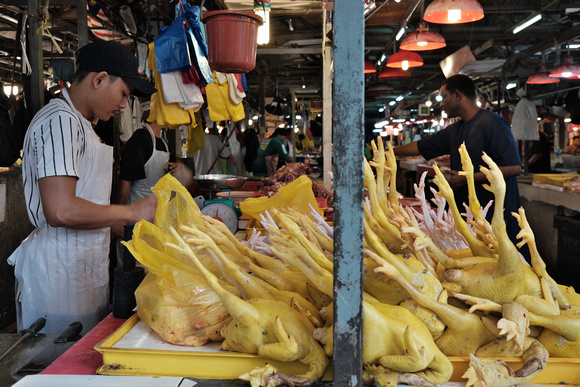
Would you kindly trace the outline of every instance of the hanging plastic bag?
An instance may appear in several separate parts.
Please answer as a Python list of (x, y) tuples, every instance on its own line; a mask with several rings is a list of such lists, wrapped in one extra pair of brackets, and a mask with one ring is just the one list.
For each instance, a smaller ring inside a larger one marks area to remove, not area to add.
[(188, 40), (188, 44), (191, 63), (203, 85), (206, 85), (214, 81), (208, 59), (208, 52), (204, 34), (200, 19), (199, 12), (200, 14), (199, 6), (191, 6), (186, 1), (182, 0), (176, 6), (176, 14), (181, 14), (186, 19), (188, 23), (186, 31)]
[(195, 112), (183, 109), (178, 103), (167, 104), (163, 97), (163, 91), (162, 87), (161, 76), (157, 70), (156, 65), (156, 58), (155, 53), (157, 49), (154, 42), (150, 42), (149, 47), (150, 53), (148, 63), (149, 68), (153, 71), (155, 82), (159, 90), (151, 96), (150, 110), (150, 114), (147, 120), (149, 122), (154, 122), (163, 127), (177, 128), (181, 125), (189, 125), (196, 126), (195, 122), (192, 118)]
[(206, 90), (207, 103), (211, 121), (213, 122), (226, 121), (231, 119), (235, 122), (242, 120), (245, 116), (245, 114), (242, 103), (235, 104), (230, 100), (229, 95), (228, 83), (219, 84), (218, 82), (214, 82), (207, 85)]
[(191, 62), (187, 34), (188, 23), (185, 18), (181, 16), (177, 16), (170, 26), (165, 26), (160, 29), (160, 35), (154, 41), (156, 50), (155, 55), (157, 70), (161, 73), (165, 73), (180, 70), (188, 71), (191, 66)]
[(294, 208), (303, 214), (310, 216), (310, 211), (309, 203), (321, 216), (323, 212), (319, 207), (316, 199), (312, 190), (312, 181), (306, 175), (302, 175), (290, 183), (280, 188), (277, 194), (271, 197), (248, 198), (240, 203), (240, 208), (242, 213), (250, 216), (256, 219), (260, 219), (259, 215), (263, 212), (271, 208), (277, 208), (290, 207)]

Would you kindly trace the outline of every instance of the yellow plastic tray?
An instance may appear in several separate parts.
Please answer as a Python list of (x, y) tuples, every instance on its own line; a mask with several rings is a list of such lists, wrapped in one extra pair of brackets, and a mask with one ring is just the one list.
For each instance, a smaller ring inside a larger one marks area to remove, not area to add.
[[(308, 366), (299, 362), (281, 362), (263, 359), (256, 355), (225, 351), (201, 352), (117, 348), (113, 346), (120, 340), (140, 321), (138, 315), (134, 314), (114, 332), (94, 347), (99, 352), (103, 354), (103, 365), (97, 370), (97, 374), (113, 375), (180, 376), (207, 379), (236, 379), (242, 374), (256, 367), (262, 367), (267, 363), (286, 373), (296, 375), (306, 373)], [(332, 380), (332, 367), (328, 368), (323, 380)]]
[[(108, 337), (96, 345), (95, 349), (103, 355), (103, 366), (98, 369), (97, 373), (107, 375), (179, 376), (207, 379), (236, 379), (242, 374), (256, 367), (264, 366), (267, 362), (285, 373), (294, 374), (302, 374), (307, 370), (307, 366), (299, 362), (280, 362), (262, 359), (255, 355), (224, 351), (206, 352), (195, 352), (118, 348), (113, 346), (119, 341), (140, 321), (136, 313)], [(547, 385), (580, 385), (580, 358), (550, 358), (547, 367), (529, 382)], [(456, 382), (467, 381), (462, 377), (469, 365), (469, 359), (465, 357), (449, 357), (454, 366), (454, 371), (450, 381)], [(522, 367), (521, 358), (496, 358), (504, 360), (514, 371)], [(324, 374), (323, 380), (332, 380), (332, 363)]]
[(548, 184), (563, 187), (566, 180), (580, 176), (580, 175), (576, 174), (533, 174), (533, 180), (544, 184)]

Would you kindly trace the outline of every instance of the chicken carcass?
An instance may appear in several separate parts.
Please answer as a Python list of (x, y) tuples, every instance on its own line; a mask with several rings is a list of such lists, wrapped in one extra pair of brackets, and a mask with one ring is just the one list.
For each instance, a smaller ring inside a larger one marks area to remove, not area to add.
[(244, 300), (225, 289), (219, 282), (216, 276), (206, 269), (197, 257), (193, 250), (175, 230), (170, 230), (178, 243), (169, 243), (168, 247), (188, 256), (214, 291), (219, 295), (224, 305), (230, 314), (232, 320), (221, 332), (224, 339), (221, 346), (224, 350), (255, 354), (263, 358), (287, 362), (298, 360), (309, 366), (309, 370), (303, 375), (296, 376), (288, 375), (280, 376), (281, 371), (264, 379), (264, 385), (275, 385), (289, 381), (304, 385), (312, 384), (324, 374), (329, 363), (328, 357), (320, 345), (313, 337), (314, 327), (309, 319), (286, 304), (282, 302), (270, 299), (255, 298)]

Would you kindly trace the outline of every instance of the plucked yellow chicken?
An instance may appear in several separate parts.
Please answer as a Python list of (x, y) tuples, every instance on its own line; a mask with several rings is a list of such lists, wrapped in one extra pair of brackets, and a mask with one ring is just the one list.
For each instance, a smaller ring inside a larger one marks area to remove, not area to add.
[[(511, 301), (522, 295), (531, 295), (540, 300), (546, 293), (542, 291), (542, 283), (535, 274), (531, 277), (526, 275), (529, 269), (521, 260), (518, 251), (507, 235), (503, 213), (505, 190), (505, 183), (502, 173), (490, 157), (484, 154), (482, 159), (488, 164), (489, 168), (481, 167), (481, 171), (485, 174), (490, 184), (484, 187), (494, 193), (495, 199), (495, 205), (492, 223), (492, 229), (498, 244), (497, 250), (498, 254), (497, 262), (486, 261), (460, 269), (448, 269), (443, 275), (444, 286), (453, 291), (489, 299), (501, 304)], [(444, 187), (447, 182), (441, 181), (437, 183)], [(553, 304), (553, 300), (547, 300), (548, 304)]]
[[(545, 347), (551, 356), (556, 357), (580, 357), (580, 308), (575, 306), (555, 316), (542, 316), (528, 311), (528, 317), (530, 325), (544, 328), (537, 338), (540, 343)], [(471, 305), (470, 311), (474, 311), (479, 310), (487, 313), (502, 311), (502, 306), (490, 300), (464, 295), (454, 295)]]
[(255, 385), (273, 386), (284, 383), (295, 383), (299, 385), (310, 385), (323, 375), (329, 363), (328, 357), (317, 341), (313, 339), (314, 327), (309, 319), (286, 304), (282, 302), (270, 299), (254, 298), (246, 301), (226, 290), (219, 283), (217, 277), (205, 268), (192, 249), (174, 229), (170, 230), (178, 243), (169, 243), (168, 247), (187, 255), (202, 274), (210, 286), (220, 297), (233, 320), (221, 331), (224, 340), (221, 347), (224, 350), (255, 354), (265, 359), (272, 359), (280, 361), (289, 362), (298, 360), (309, 366), (309, 370), (303, 375), (296, 376), (283, 374), (279, 371), (272, 373), (257, 373)]
[(548, 352), (538, 341), (534, 341), (526, 352), (522, 356), (523, 366), (515, 372), (511, 367), (501, 360), (487, 359), (479, 359), (470, 353), (470, 365), (463, 377), (469, 379), (466, 383), (466, 387), (508, 387), (528, 381), (540, 372), (546, 366), (548, 358)]
[[(368, 382), (375, 380), (382, 386), (395, 385), (399, 383), (422, 385), (442, 384), (450, 378), (452, 371), (452, 365), (448, 358), (437, 348), (429, 331), (424, 323), (408, 310), (400, 306), (383, 304), (365, 294), (363, 305), (363, 353), (364, 379)], [(271, 250), (285, 262), (301, 269), (322, 292), (330, 296), (332, 295), (332, 275), (318, 265), (318, 261), (311, 258), (299, 242), (307, 243), (303, 240), (299, 241), (291, 237), (271, 235)], [(333, 349), (332, 336), (332, 315), (330, 306), (320, 315), (327, 319), (324, 327), (315, 330), (315, 338), (321, 342), (328, 356), (332, 356)], [(284, 217), (277, 213), (276, 218)]]
[(401, 284), (404, 288), (413, 298), (418, 304), (435, 312), (446, 325), (446, 329), (442, 334), (435, 342), (442, 352), (449, 356), (465, 356), (476, 351), (482, 346), (498, 338), (487, 326), (497, 323), (494, 320), (486, 325), (486, 318), (481, 318), (477, 315), (449, 304), (444, 300), (439, 301), (425, 295), (417, 290), (410, 282), (406, 280), (396, 268), (380, 257), (371, 252), (365, 253), (374, 260), (377, 264), (375, 271), (382, 273), (387, 277)]

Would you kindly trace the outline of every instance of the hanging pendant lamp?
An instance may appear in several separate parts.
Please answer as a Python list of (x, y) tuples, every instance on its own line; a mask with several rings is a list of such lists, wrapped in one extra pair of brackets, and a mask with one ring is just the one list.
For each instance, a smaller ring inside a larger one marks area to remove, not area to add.
[(414, 52), (410, 51), (400, 50), (400, 51), (390, 56), (387, 61), (386, 66), (392, 68), (400, 68), (404, 70), (413, 67), (419, 67), (423, 65), (423, 61), (420, 55)]
[(534, 74), (527, 78), (526, 84), (548, 84), (560, 82), (559, 78), (549, 76), (550, 72), (547, 69), (543, 61), (540, 65), (538, 72)]
[(568, 56), (564, 57), (562, 64), (555, 67), (550, 71), (549, 77), (556, 78), (575, 78), (580, 76), (580, 70), (578, 65), (574, 63), (572, 57), (568, 55)]
[(387, 67), (380, 72), (378, 76), (379, 79), (402, 79), (411, 77), (410, 72), (406, 70), (403, 70), (399, 68), (391, 68)]
[(483, 7), (475, 0), (435, 0), (426, 8), (424, 18), (425, 21), (430, 23), (445, 24), (455, 24), (473, 22), (482, 19), (484, 15)]
[(405, 36), (400, 44), (400, 50), (420, 51), (424, 51), (437, 49), (445, 47), (446, 45), (445, 39), (438, 33), (430, 31), (427, 24), (423, 22), (420, 22), (415, 32), (413, 32)]
[(369, 61), (365, 61), (364, 64), (364, 72), (365, 74), (374, 73), (377, 71), (374, 65)]

